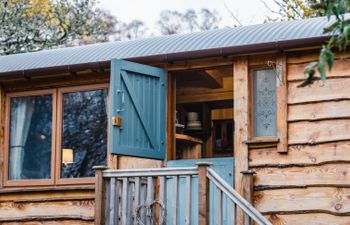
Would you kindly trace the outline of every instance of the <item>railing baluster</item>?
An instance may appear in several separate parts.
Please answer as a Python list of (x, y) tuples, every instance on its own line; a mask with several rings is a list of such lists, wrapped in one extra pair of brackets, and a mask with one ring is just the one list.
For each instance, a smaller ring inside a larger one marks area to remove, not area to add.
[(116, 180), (117, 184), (116, 188), (117, 194), (117, 224), (119, 225), (122, 217), (122, 189), (123, 183), (122, 185), (122, 180), (118, 179)]
[(121, 186), (122, 186), (121, 181), (116, 178), (115, 184), (116, 182), (115, 189), (115, 220), (114, 220), (116, 225), (120, 224), (119, 223), (119, 220), (121, 215), (120, 214), (120, 204), (121, 200), (120, 202), (121, 192), (120, 194)]
[(232, 224), (236, 224), (236, 210), (237, 206), (236, 205), (233, 201), (229, 199), (232, 205), (232, 209), (231, 214), (232, 212), (232, 218), (231, 216), (232, 220)]
[[(250, 218), (249, 219), (245, 219), (246, 223), (244, 222), (245, 225), (249, 225), (252, 223), (249, 221), (254, 220), (257, 224), (262, 225), (273, 225), (246, 200), (240, 195), (221, 177), (214, 170), (210, 168), (208, 168), (206, 174), (210, 181), (220, 188), (222, 192), (236, 204), (242, 211), (243, 209), (245, 216)], [(201, 171), (199, 171), (199, 174), (201, 174)]]
[(222, 223), (222, 192), (216, 185), (216, 208), (215, 206), (216, 210), (216, 219), (215, 221), (217, 225), (221, 225)]
[(128, 192), (128, 178), (123, 178), (122, 196), (122, 225), (128, 225), (128, 220), (127, 222), (128, 214), (127, 206)]
[[(146, 203), (147, 195), (147, 184), (144, 183), (142, 179), (141, 180), (141, 195), (142, 199), (141, 204), (145, 204)], [(140, 211), (141, 220), (144, 221), (146, 220), (146, 213), (147, 213), (145, 208), (142, 208), (141, 213)]]
[(166, 186), (165, 182), (166, 178), (164, 176), (160, 176), (159, 179), (159, 183), (160, 187), (159, 192), (159, 200), (164, 204), (165, 204), (166, 194)]
[[(118, 225), (122, 225), (137, 224), (135, 212), (137, 206), (143, 205), (140, 211), (140, 219), (148, 225), (150, 225), (157, 220), (163, 214), (158, 212), (159, 207), (156, 207), (157, 211), (151, 213), (147, 208), (156, 198), (168, 207), (166, 212), (169, 214), (168, 225), (176, 225), (180, 224), (189, 225), (193, 223), (192, 218), (192, 210), (193, 204), (198, 204), (198, 224), (208, 225), (210, 216), (216, 216), (210, 219), (217, 225), (220, 225), (225, 222), (228, 224), (236, 224), (237, 207), (244, 211), (244, 225), (251, 225), (253, 221), (260, 225), (273, 225), (246, 200), (240, 195), (219, 175), (205, 163), (199, 163), (196, 169), (192, 167), (182, 168), (165, 168), (134, 170), (108, 170), (102, 174), (102, 171), (97, 171), (96, 186), (96, 217), (95, 224)], [(198, 175), (198, 203), (192, 203), (192, 195), (193, 175)], [(215, 201), (211, 203), (216, 213), (208, 215), (210, 197), (209, 199), (210, 188), (216, 188), (214, 189), (215, 197)], [(166, 187), (171, 184), (172, 193), (167, 193)], [(184, 196), (180, 198), (179, 191), (185, 189)], [(179, 186), (183, 178), (186, 182), (183, 186)], [(167, 201), (167, 196), (171, 196), (170, 206)], [(185, 209), (179, 209), (179, 202)], [(106, 193), (108, 197), (107, 201), (104, 200)], [(171, 178), (168, 183), (167, 178)], [(155, 188), (155, 179), (157, 187)], [(181, 204), (184, 200), (184, 206)], [(180, 212), (185, 214), (179, 215)]]
[(116, 180), (115, 178), (111, 178), (110, 183), (110, 191), (109, 208), (109, 225), (115, 225), (115, 211), (116, 193)]
[[(160, 176), (159, 179), (159, 201), (164, 204), (165, 207), (166, 205), (166, 177), (164, 176)], [(159, 224), (162, 219), (166, 219), (165, 218), (161, 218), (162, 216), (162, 211), (161, 213), (162, 208), (160, 206), (159, 209)]]
[(134, 224), (137, 224), (136, 217), (136, 210), (137, 208), (140, 204), (140, 194), (141, 190), (140, 185), (140, 177), (135, 177), (135, 186), (134, 191), (135, 189), (134, 204), (133, 214), (134, 216)]
[(127, 224), (131, 224), (132, 219), (133, 215), (132, 211), (133, 197), (133, 183), (130, 178), (128, 182), (128, 194), (127, 199), (128, 199), (126, 207), (127, 207), (127, 212), (128, 210), (126, 221)]
[(186, 200), (185, 207), (185, 221), (186, 225), (190, 225), (191, 223), (191, 210), (192, 204), (191, 206), (192, 198), (192, 181), (191, 176), (186, 176), (186, 189), (185, 202)]
[[(147, 204), (149, 205), (153, 200), (154, 191), (153, 184), (153, 177), (147, 177)], [(150, 209), (147, 213), (146, 221), (146, 225), (151, 225), (151, 217), (152, 215), (150, 213)]]
[(177, 220), (178, 206), (177, 208), (178, 202), (178, 176), (173, 176), (173, 191), (174, 189), (173, 198), (173, 216), (172, 220), (173, 218), (173, 223), (171, 224), (176, 225), (177, 225)]
[(251, 220), (249, 216), (249, 214), (248, 216), (245, 212), (244, 214), (244, 225), (251, 225)]

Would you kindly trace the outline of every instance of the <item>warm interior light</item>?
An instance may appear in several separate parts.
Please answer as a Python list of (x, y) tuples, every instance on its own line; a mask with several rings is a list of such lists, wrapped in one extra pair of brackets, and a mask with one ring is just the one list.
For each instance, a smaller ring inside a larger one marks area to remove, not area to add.
[(62, 163), (65, 165), (69, 164), (74, 162), (74, 158), (73, 149), (62, 149)]

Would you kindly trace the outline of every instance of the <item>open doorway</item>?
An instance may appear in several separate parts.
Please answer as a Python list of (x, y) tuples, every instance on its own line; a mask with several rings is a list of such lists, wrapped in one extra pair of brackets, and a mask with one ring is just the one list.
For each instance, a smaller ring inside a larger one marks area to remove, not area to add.
[[(175, 119), (176, 132), (175, 136), (176, 154), (175, 160), (167, 161), (167, 167), (188, 167), (195, 166), (199, 162), (206, 162), (211, 163), (211, 168), (216, 172), (229, 184), (233, 187), (234, 183), (234, 144), (233, 140), (234, 136), (233, 97), (233, 77), (232, 66), (228, 66), (178, 72), (172, 74), (176, 80), (176, 121)], [(214, 218), (217, 212), (214, 203), (218, 201), (218, 197), (212, 189), (209, 195), (211, 199), (209, 209), (213, 217), (210, 218), (210, 224), (215, 224)], [(228, 210), (224, 210), (222, 215), (223, 219), (223, 225), (233, 224), (230, 214)], [(185, 190), (186, 186), (185, 177), (179, 175), (179, 190)], [(233, 207), (229, 202), (225, 196), (222, 200), (222, 209), (229, 209)], [(192, 188), (194, 193), (198, 191), (197, 178), (192, 178)], [(174, 186), (168, 185), (169, 193), (173, 192)], [(185, 212), (179, 211), (179, 217), (183, 218)], [(192, 212), (198, 212), (197, 206), (193, 206)], [(192, 214), (192, 221), (197, 224), (196, 217)], [(170, 200), (173, 196), (170, 194), (166, 197)], [(198, 199), (192, 199), (195, 203)], [(168, 215), (170, 219), (172, 215)]]
[(176, 129), (176, 159), (197, 159), (206, 158), (233, 157), (234, 146), (233, 142), (234, 132), (233, 103), (233, 74), (231, 65), (224, 67), (219, 67), (204, 69), (183, 71), (174, 73), (176, 80), (176, 119), (175, 123)]

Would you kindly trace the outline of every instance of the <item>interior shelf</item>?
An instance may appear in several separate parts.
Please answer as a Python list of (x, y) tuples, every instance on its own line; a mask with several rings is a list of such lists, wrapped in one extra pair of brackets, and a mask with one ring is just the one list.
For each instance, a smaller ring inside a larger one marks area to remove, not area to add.
[(177, 141), (190, 144), (192, 143), (193, 144), (203, 144), (203, 141), (198, 138), (193, 137), (188, 135), (182, 134), (176, 134), (175, 136)]

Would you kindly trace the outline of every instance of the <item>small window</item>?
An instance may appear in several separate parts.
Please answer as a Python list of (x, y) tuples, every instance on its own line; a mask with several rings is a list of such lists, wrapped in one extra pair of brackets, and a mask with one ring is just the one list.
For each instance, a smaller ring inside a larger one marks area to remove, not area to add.
[(10, 130), (9, 153), (9, 161), (8, 176), (9, 180), (51, 179), (51, 168), (52, 142), (53, 100), (52, 95), (40, 95), (36, 96), (14, 97), (10, 99)]
[(277, 106), (276, 102), (277, 100), (277, 96), (276, 75), (274, 70), (268, 69), (263, 70), (255, 70), (253, 73), (253, 131), (254, 137), (260, 137), (277, 136)]
[(61, 164), (61, 178), (72, 178), (93, 177), (94, 173), (93, 166), (98, 165), (106, 165), (107, 151), (107, 100), (107, 89), (102, 90), (82, 91), (63, 93), (62, 100), (62, 117)]

